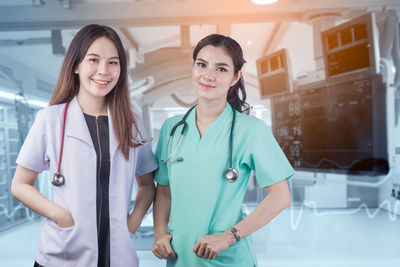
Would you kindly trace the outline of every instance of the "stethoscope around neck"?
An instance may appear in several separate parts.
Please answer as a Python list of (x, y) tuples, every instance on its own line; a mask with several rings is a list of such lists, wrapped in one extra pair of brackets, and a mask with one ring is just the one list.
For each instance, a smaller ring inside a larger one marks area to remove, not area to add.
[[(172, 157), (176, 151), (179, 144), (188, 127), (188, 123), (185, 121), (191, 112), (197, 105), (195, 105), (188, 110), (181, 120), (176, 123), (171, 130), (168, 140), (166, 150), (166, 158), (163, 162), (164, 165), (168, 162), (179, 162), (183, 161), (183, 157), (178, 157), (174, 159)], [(234, 182), (238, 179), (239, 175), (238, 171), (234, 168), (232, 168), (232, 162), (233, 132), (235, 121), (236, 113), (233, 107), (231, 106), (233, 112), (230, 132), (229, 143), (229, 167), (224, 173), (224, 177), (230, 182)], [(169, 153), (169, 148), (171, 140), (176, 130), (180, 126), (182, 126), (181, 132), (176, 143), (173, 147), (171, 153)]]
[[(55, 186), (61, 186), (65, 184), (65, 178), (63, 174), (61, 174), (61, 169), (60, 171), (62, 158), (64, 139), (65, 128), (66, 122), (66, 118), (68, 107), (71, 101), (72, 100), (70, 100), (66, 102), (66, 104), (64, 110), (62, 128), (61, 139), (58, 164), (57, 166), (57, 170), (53, 175), (51, 181), (51, 183)], [(136, 139), (133, 140), (133, 143), (140, 145), (145, 145), (151, 142), (153, 138), (144, 139), (139, 130), (137, 129), (135, 124), (133, 124), (136, 129), (136, 130), (140, 137), (140, 140)]]

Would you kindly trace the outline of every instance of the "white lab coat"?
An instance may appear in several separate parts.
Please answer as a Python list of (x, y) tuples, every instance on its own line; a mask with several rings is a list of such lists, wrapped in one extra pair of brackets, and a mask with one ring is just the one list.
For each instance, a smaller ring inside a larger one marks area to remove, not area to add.
[[(61, 168), (61, 172), (65, 178), (65, 184), (58, 187), (54, 186), (53, 194), (54, 202), (70, 211), (75, 223), (74, 227), (62, 228), (56, 225), (53, 221), (46, 219), (41, 234), (38, 248), (35, 259), (38, 263), (46, 267), (96, 267), (98, 254), (97, 235), (96, 208), (96, 154), (90, 134), (82, 111), (76, 97), (71, 102), (68, 109), (65, 128), (64, 147)], [(125, 267), (138, 266), (138, 258), (133, 243), (132, 236), (128, 230), (127, 223), (127, 217), (129, 212), (132, 187), (136, 176), (141, 176), (156, 169), (157, 165), (149, 145), (144, 145), (130, 150), (130, 156), (128, 162), (119, 149), (113, 127), (112, 118), (108, 110), (109, 125), (110, 167), (109, 196), (110, 242), (111, 267)], [(39, 173), (48, 169), (52, 175), (56, 171), (59, 158), (59, 154), (63, 116), (65, 104), (50, 106), (38, 112), (35, 120), (17, 158), (17, 164)], [(142, 135), (146, 136), (143, 125), (139, 122)]]

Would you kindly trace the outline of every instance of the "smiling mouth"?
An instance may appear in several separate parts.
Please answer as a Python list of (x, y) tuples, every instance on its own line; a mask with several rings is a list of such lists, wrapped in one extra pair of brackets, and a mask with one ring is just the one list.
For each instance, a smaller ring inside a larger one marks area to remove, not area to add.
[(210, 89), (215, 87), (215, 86), (204, 84), (200, 83), (200, 84), (203, 88)]
[(92, 81), (93, 81), (98, 84), (102, 85), (106, 85), (110, 83), (110, 81), (104, 81), (92, 79)]

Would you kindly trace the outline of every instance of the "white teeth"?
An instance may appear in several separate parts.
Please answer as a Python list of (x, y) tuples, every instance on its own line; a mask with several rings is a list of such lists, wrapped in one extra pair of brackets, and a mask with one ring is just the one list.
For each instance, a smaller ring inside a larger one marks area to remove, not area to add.
[(107, 81), (102, 81), (94, 80), (95, 82), (100, 84), (104, 85), (108, 83)]

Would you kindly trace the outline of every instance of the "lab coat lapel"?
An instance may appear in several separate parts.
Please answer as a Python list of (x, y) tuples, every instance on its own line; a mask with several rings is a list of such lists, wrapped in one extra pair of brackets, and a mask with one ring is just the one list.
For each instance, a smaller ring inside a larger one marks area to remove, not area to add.
[(75, 96), (71, 101), (67, 111), (67, 116), (66, 121), (65, 132), (66, 136), (74, 137), (79, 139), (86, 143), (94, 149), (92, 140), (89, 132), (88, 127), (81, 108)]
[(110, 159), (112, 159), (114, 154), (118, 147), (118, 144), (116, 136), (114, 130), (113, 123), (113, 119), (110, 112), (109, 108), (108, 107), (108, 111), (109, 131), (109, 135), (110, 153)]

